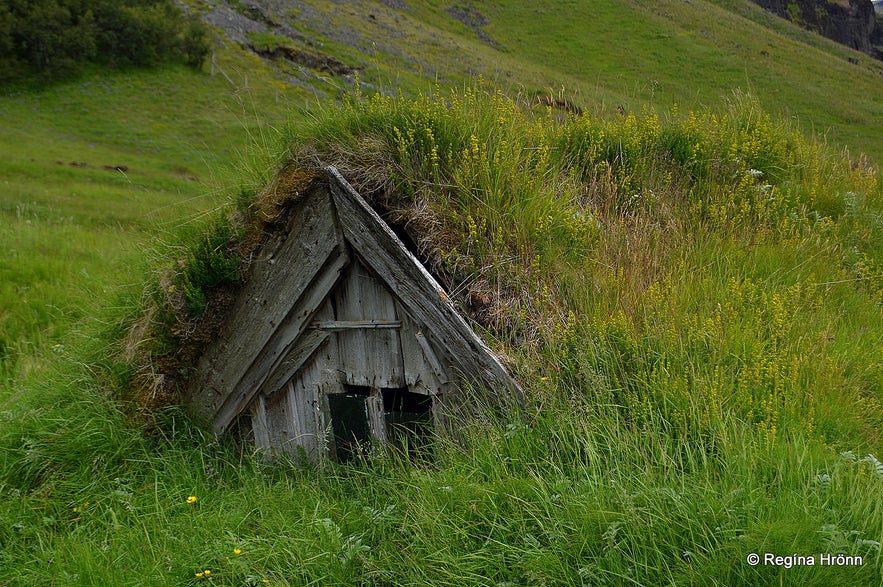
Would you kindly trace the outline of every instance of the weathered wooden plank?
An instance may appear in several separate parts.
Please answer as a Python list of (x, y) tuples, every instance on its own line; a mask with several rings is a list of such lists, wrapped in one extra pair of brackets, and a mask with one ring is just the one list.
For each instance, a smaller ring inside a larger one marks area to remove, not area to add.
[(266, 412), (265, 399), (263, 395), (259, 395), (251, 405), (251, 421), (256, 448), (269, 452), (271, 449)]
[[(321, 394), (344, 393), (343, 384), (344, 380), (339, 361), (339, 346), (337, 333), (331, 332), (326, 343), (319, 348), (316, 354), (316, 363), (320, 371), (320, 383), (319, 390)], [(320, 321), (333, 321), (336, 316), (330, 295), (315, 316)]]
[(448, 379), (441, 362), (420, 330), (401, 305), (397, 304), (397, 312), (403, 323), (400, 335), (406, 383), (410, 390), (414, 392), (429, 395), (434, 395), (447, 389), (446, 383)]
[(321, 455), (322, 448), (321, 435), (323, 428), (320, 421), (319, 396), (320, 370), (315, 360), (308, 363), (288, 388), (289, 400), (292, 410), (292, 416), (294, 435), (290, 444), (286, 448), (286, 452), (294, 458), (299, 456), (302, 448), (305, 457), (311, 462), (316, 462)]
[[(326, 446), (325, 432), (327, 421), (322, 410), (322, 396), (326, 393), (338, 393), (343, 391), (337, 368), (337, 350), (336, 337), (329, 333), (320, 333), (326, 335), (326, 339), (316, 350), (294, 376), (292, 383), (295, 393), (292, 397), (298, 404), (298, 416), (302, 433), (307, 436), (301, 444), (309, 461), (316, 462), (325, 456)], [(313, 317), (321, 320), (334, 319), (333, 306), (327, 297)], [(308, 336), (311, 333), (304, 333), (301, 337)]]
[(279, 455), (286, 451), (294, 436), (294, 423), (292, 419), (290, 400), (287, 390), (265, 397), (266, 425), (268, 442), (271, 455)]
[(279, 364), (271, 369), (271, 373), (257, 392), (270, 394), (283, 387), (312, 356), (320, 346), (327, 342), (331, 335), (326, 332), (316, 330), (312, 330), (304, 333), (291, 347)]
[[(353, 329), (340, 331), (337, 335), (340, 348), (340, 366), (349, 385), (390, 388), (404, 386), (404, 376), (398, 332), (394, 329)], [(389, 322), (397, 321), (395, 301), (389, 291), (373, 277), (358, 260), (354, 260), (335, 291), (337, 315), (337, 320), (362, 322), (375, 320)]]
[(339, 257), (343, 246), (340, 238), (327, 188), (312, 189), (293, 214), (290, 233), (284, 242), (278, 243), (274, 250), (253, 262), (251, 274), (230, 311), (227, 320), (217, 338), (204, 352), (184, 399), (192, 413), (199, 418), (211, 421), (221, 406), (231, 393), (309, 285), (330, 259)]
[(425, 359), (432, 372), (440, 382), (448, 382), (448, 378), (447, 373), (441, 363), (427, 338), (422, 331), (416, 331), (414, 337), (423, 353)]
[(452, 367), (474, 382), (480, 383), (504, 402), (511, 397), (522, 402), (522, 392), (517, 383), (510, 377), (497, 358), (456, 311), (441, 287), (377, 214), (346, 181), (334, 167), (328, 167), (328, 172), (331, 191), (344, 236), (370, 267), (399, 299), (409, 314), (422, 329), (431, 328), (434, 340), (444, 348), (444, 354), (453, 361)]
[(344, 249), (335, 249), (325, 265), (308, 286), (289, 314), (283, 318), (245, 373), (227, 394), (223, 402), (215, 401), (215, 416), (212, 423), (214, 432), (219, 435), (224, 433), (237, 414), (243, 410), (261, 387), (280, 358), (284, 357), (298, 339), (316, 311), (326, 299), (339, 279), (342, 271), (350, 261)]
[(372, 438), (378, 446), (386, 445), (387, 439), (383, 400), (379, 389), (374, 388), (371, 394), (367, 399), (368, 420)]
[(400, 328), (402, 323), (396, 320), (352, 320), (350, 321), (315, 321), (310, 324), (311, 328), (327, 331), (339, 331), (344, 330), (367, 329)]
[(425, 358), (422, 351), (416, 343), (414, 336), (416, 328), (413, 322), (402, 307), (400, 303), (397, 303), (397, 312), (402, 322), (402, 328), (400, 332), (400, 342), (402, 350), (403, 364), (405, 372), (405, 382), (408, 387), (412, 386), (416, 384), (422, 379), (424, 371), (428, 369)]

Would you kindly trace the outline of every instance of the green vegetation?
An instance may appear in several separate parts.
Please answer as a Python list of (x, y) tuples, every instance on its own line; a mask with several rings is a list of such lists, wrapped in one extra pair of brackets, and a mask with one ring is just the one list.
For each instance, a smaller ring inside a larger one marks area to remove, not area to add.
[[(880, 77), (872, 65), (840, 70), (847, 49), (797, 44), (790, 24), (773, 36), (760, 26), (764, 13), (735, 1), (573, 3), (571, 13), (540, 1), (489, 5), (485, 30), (503, 49), (494, 49), (431, 1), (397, 14), (400, 33), (367, 57), (316, 31), (323, 52), (361, 69), (362, 88), (343, 95), (344, 79), (305, 73), (294, 87), (239, 49), (218, 50), (211, 75), (172, 65), (109, 74), (88, 68), (79, 80), (0, 96), (0, 247), (0, 585), (302, 585), (306, 584), (501, 585), (876, 585), (883, 575), (883, 409), (883, 184), (874, 163), (833, 143), (834, 137), (879, 159)], [(377, 453), (352, 466), (271, 466), (226, 440), (218, 443), (194, 426), (167, 395), (139, 398), (166, 370), (192, 367), (166, 359), (206, 319), (213, 295), (240, 277), (243, 242), (267, 200), (259, 195), (283, 163), (304, 174), (331, 163), (408, 233), (492, 346), (501, 352), (528, 394), (524, 412), (467, 421), (458, 437), (442, 439), (434, 463), (415, 464)], [(369, 32), (373, 22), (392, 26), (392, 14), (377, 6), (374, 22), (335, 8), (333, 27)], [(815, 566), (749, 566), (747, 554), (815, 555)], [(431, 92), (402, 54), (428, 64), (451, 64)], [(862, 558), (861, 566), (822, 566), (822, 552)], [(496, 81), (462, 83), (471, 68)], [(599, 24), (594, 35), (575, 34), (589, 17)], [(556, 100), (583, 108), (581, 116), (554, 106)], [(330, 7), (307, 1), (298, 16)], [(830, 129), (827, 140), (803, 132), (813, 127)], [(394, 84), (390, 97), (365, 89)], [(252, 43), (282, 40), (252, 34)]]
[(254, 49), (259, 52), (271, 52), (275, 51), (281, 47), (289, 47), (292, 43), (289, 38), (266, 33), (249, 33), (247, 36), (251, 42)]
[[(880, 461), (851, 455), (880, 454), (881, 276), (877, 266), (882, 188), (872, 168), (818, 146), (764, 113), (752, 98), (736, 94), (722, 109), (680, 114), (556, 119), (542, 108), (529, 112), (501, 94), (472, 88), (413, 99), (354, 96), (291, 129), (289, 155), (306, 170), (330, 162), (351, 170), (358, 187), (382, 196), (394, 215), (420, 235), (428, 257), (468, 295), (489, 297), (485, 325), (529, 389), (527, 412), (499, 421), (474, 422), (426, 468), (378, 455), (354, 467), (274, 468), (201, 437), (172, 406), (144, 431), (124, 418), (106, 392), (107, 381), (63, 360), (65, 372), (27, 384), (33, 391), (5, 414), (2, 436), (5, 538), (4, 579), (21, 583), (216, 584), (391, 583), (395, 584), (686, 583), (870, 584), (881, 571)], [(207, 270), (204, 261), (233, 244), (241, 231), (216, 223), (193, 250), (207, 250), (177, 268), (211, 288), (213, 275), (230, 275), (226, 260)], [(860, 567), (752, 567), (742, 561), (751, 552), (786, 554), (840, 553), (864, 559)], [(78, 363), (128, 372), (107, 360), (121, 334), (118, 325), (70, 355)]]
[[(230, 77), (195, 74), (185, 66), (167, 66), (152, 70), (135, 70), (109, 75), (93, 70), (75, 82), (54, 85), (37, 92), (18, 92), (4, 96), (0, 102), (0, 149), (4, 154), (0, 208), (0, 240), (4, 251), (0, 266), (0, 380), (36, 366), (40, 354), (64, 343), (72, 325), (93, 314), (120, 285), (143, 282), (146, 261), (142, 251), (155, 249), (157, 235), (173, 232), (221, 204), (244, 178), (237, 168), (239, 159), (255, 164), (249, 136), (258, 139), (287, 118), (286, 112), (305, 100), (302, 91), (276, 83), (254, 60), (218, 56), (216, 67)], [(265, 94), (249, 96), (240, 89), (250, 81), (268, 90)]]
[[(317, 0), (304, 0), (298, 13), (273, 15), (321, 44), (322, 51), (352, 65), (363, 65), (362, 78), (367, 85), (414, 90), (426, 75), (445, 85), (467, 84), (476, 73), (530, 99), (535, 93), (560, 95), (597, 115), (609, 115), (621, 104), (628, 112), (639, 113), (645, 105), (664, 111), (676, 102), (685, 111), (717, 102), (737, 87), (754, 94), (767, 111), (796, 122), (804, 133), (824, 135), (831, 142), (883, 161), (883, 134), (878, 132), (883, 106), (878, 98), (883, 77), (883, 63), (774, 17), (748, 0), (681, 0), (586, 2), (555, 0), (518, 1), (506, 0), (474, 7), (489, 23), (481, 29), (495, 44), (482, 41), (477, 33), (445, 11), (455, 3), (432, 0), (409, 3), (410, 10), (397, 11), (372, 3), (373, 20), (358, 11), (339, 10), (336, 4)], [(303, 15), (315, 13), (314, 24)]]
[(84, 63), (97, 62), (121, 66), (151, 66), (170, 61), (182, 61), (198, 69), (210, 51), (206, 27), (198, 20), (185, 18), (179, 7), (169, 0), (14, 0), (0, 5), (0, 81), (8, 81), (32, 72), (55, 78), (70, 75), (81, 69)]

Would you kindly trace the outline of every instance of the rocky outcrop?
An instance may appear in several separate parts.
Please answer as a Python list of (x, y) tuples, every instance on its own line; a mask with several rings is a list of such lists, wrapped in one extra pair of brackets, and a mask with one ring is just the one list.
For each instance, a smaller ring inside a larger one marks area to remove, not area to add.
[(883, 25), (878, 18), (872, 0), (751, 0), (762, 7), (805, 28), (812, 30), (835, 41), (879, 59), (883, 59)]
[(295, 64), (335, 76), (353, 74), (357, 69), (327, 55), (290, 46), (282, 45), (270, 48), (259, 47), (252, 44), (247, 45), (258, 55), (271, 59), (285, 59)]

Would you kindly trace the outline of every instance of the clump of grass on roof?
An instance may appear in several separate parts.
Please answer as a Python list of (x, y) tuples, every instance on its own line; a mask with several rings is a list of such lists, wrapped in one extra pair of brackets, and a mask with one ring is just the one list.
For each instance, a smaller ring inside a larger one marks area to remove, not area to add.
[(472, 308), (495, 336), (522, 352), (526, 371), (553, 376), (559, 389), (584, 402), (621, 405), (625, 419), (637, 427), (659, 418), (674, 432), (711, 445), (735, 417), (771, 441), (799, 432), (836, 444), (843, 433), (879, 448), (880, 398), (869, 390), (879, 386), (881, 350), (874, 336), (856, 337), (842, 315), (843, 307), (873, 330), (880, 324), (883, 283), (880, 262), (880, 180), (868, 162), (831, 149), (762, 110), (753, 97), (736, 92), (718, 111), (619, 114), (603, 119), (585, 115), (563, 117), (545, 108), (527, 108), (499, 92), (469, 87), (449, 93), (439, 91), (415, 98), (352, 95), (339, 106), (317, 115), (313, 125), (293, 131), (293, 159), (301, 166), (336, 165), (405, 228), (466, 308)]

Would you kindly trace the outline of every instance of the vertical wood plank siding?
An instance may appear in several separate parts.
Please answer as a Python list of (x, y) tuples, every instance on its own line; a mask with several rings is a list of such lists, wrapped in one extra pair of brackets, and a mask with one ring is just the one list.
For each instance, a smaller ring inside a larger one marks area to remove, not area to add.
[[(352, 329), (338, 332), (337, 336), (340, 347), (340, 364), (347, 384), (359, 386), (392, 388), (405, 386), (400, 339), (398, 329), (379, 329)], [(386, 288), (375, 280), (361, 263), (354, 259), (335, 292), (337, 307), (337, 320), (346, 321), (378, 320), (397, 321), (395, 301)]]
[(290, 455), (296, 457), (299, 451), (298, 447), (302, 447), (308, 460), (315, 462), (320, 455), (323, 448), (322, 435), (325, 427), (320, 409), (320, 389), (321, 375), (319, 361), (313, 361), (305, 365), (299, 377), (292, 381), (288, 388), (289, 401), (292, 407), (292, 419), (295, 424), (296, 434), (293, 444), (286, 449)]

